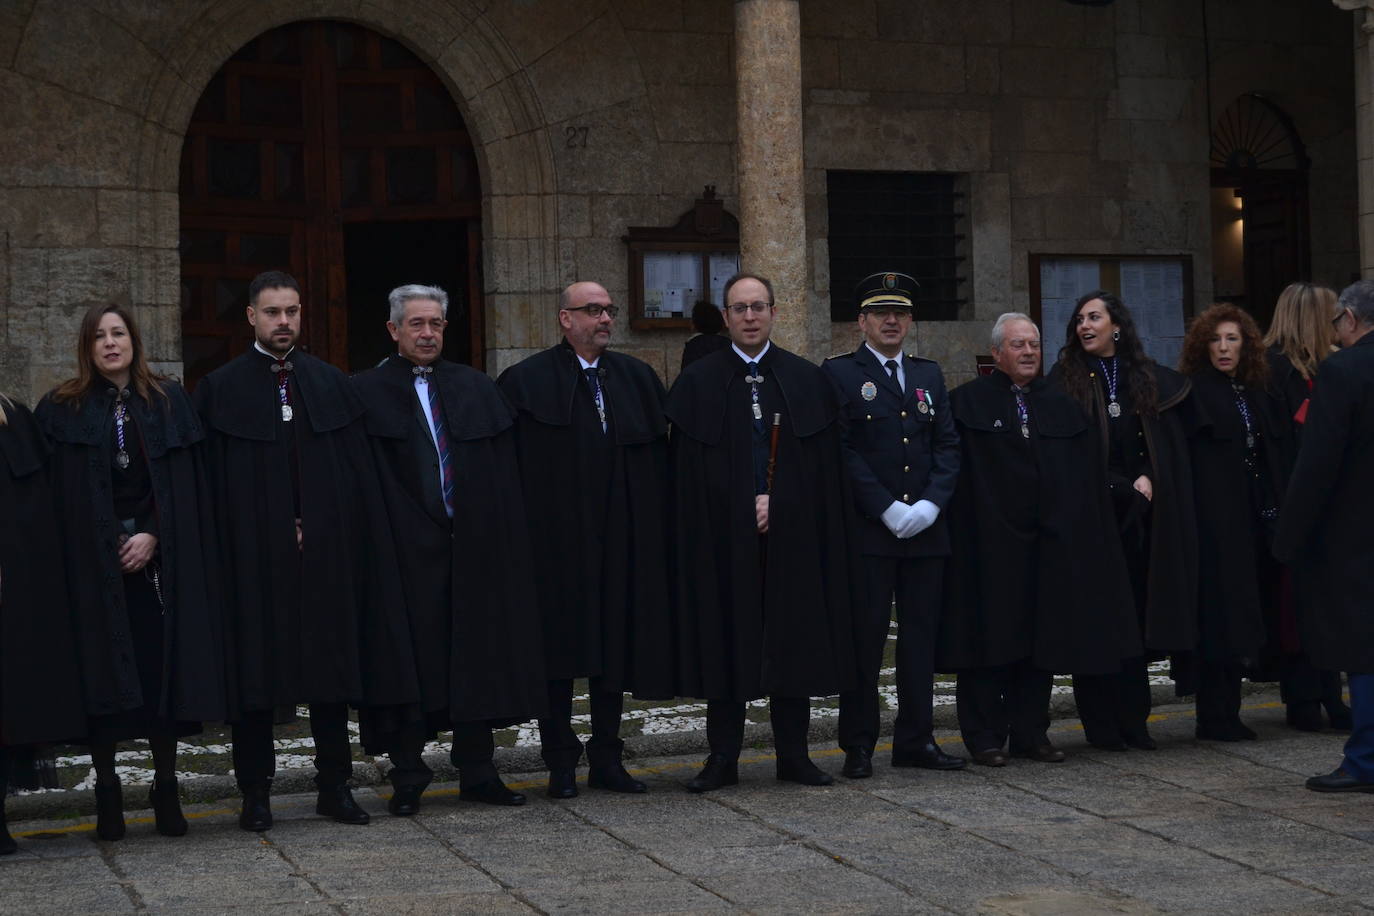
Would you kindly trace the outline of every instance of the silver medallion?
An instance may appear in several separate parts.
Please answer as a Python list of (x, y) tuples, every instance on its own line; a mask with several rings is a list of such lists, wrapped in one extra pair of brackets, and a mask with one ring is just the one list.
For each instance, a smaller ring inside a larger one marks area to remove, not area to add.
[(283, 421), (290, 422), (293, 418), (293, 410), (291, 406), (287, 404), (281, 404), (281, 417)]
[(925, 414), (930, 412), (930, 408), (928, 404), (923, 401), (918, 401), (918, 409), (921, 413)]
[(1247, 434), (1246, 438), (1246, 442), (1247, 448), (1252, 449), (1255, 447), (1256, 440), (1254, 434)]
[(1112, 401), (1107, 406), (1107, 410), (1111, 417), (1116, 418), (1121, 417), (1122, 410), (1120, 405), (1117, 401)]
[(871, 401), (877, 397), (877, 386), (871, 381), (865, 381), (861, 387), (860, 392), (864, 400)]
[(1023, 423), (1020, 427), (1021, 435), (1022, 433), (1023, 438), (1029, 439), (1030, 435), (1029, 429), (1028, 425)]
[(115, 463), (121, 470), (129, 468), (130, 463), (130, 458), (127, 452), (121, 449), (115, 454)]
[(763, 416), (762, 412), (761, 407), (757, 402), (752, 405), (752, 411), (754, 419), (762, 419)]

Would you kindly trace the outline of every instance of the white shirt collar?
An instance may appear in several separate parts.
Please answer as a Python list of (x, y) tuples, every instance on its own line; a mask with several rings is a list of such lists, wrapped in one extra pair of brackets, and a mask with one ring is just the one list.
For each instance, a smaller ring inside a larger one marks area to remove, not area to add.
[(582, 369), (585, 370), (589, 368), (597, 368), (599, 363), (599, 356), (596, 360), (589, 362), (580, 356), (580, 354), (574, 354), (576, 355)]
[(267, 350), (255, 339), (253, 345), (259, 353), (276, 361), (283, 361), (293, 353), (295, 348), (294, 346), (283, 356), (279, 357), (275, 354)]
[(900, 352), (894, 357), (889, 357), (885, 356), (877, 350), (866, 340), (864, 344), (878, 361), (881, 367), (890, 359), (895, 359), (900, 369), (902, 366), (904, 353)]
[(751, 357), (746, 354), (732, 341), (731, 347), (740, 359), (747, 363), (752, 362), (760, 362), (771, 346), (771, 341), (766, 341), (763, 349), (755, 356)]

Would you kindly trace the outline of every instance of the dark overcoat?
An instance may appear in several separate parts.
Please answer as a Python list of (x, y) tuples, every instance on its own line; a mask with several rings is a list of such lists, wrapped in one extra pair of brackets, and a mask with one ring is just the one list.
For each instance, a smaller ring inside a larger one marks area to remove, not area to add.
[[(366, 704), (371, 707), (400, 702), (418, 704), (429, 722), (462, 722), (484, 720), (523, 721), (541, 714), (545, 693), (540, 631), (529, 570), (536, 561), (529, 550), (514, 445), (514, 413), (488, 376), (469, 367), (441, 360), (435, 363), (428, 383), (436, 386), (454, 468), (453, 519), (447, 517), (440, 486), (438, 453), (416, 395), (412, 363), (393, 355), (378, 367), (355, 376), (352, 383), (366, 409), (366, 428), (400, 572), (384, 613), (364, 616)], [(410, 697), (398, 699), (397, 690), (410, 690)]]
[(4, 423), (0, 427), (0, 558), (0, 746), (80, 739), (86, 730), (86, 714), (66, 576), (48, 465), (48, 448), (30, 411), (18, 402), (0, 402)]
[(598, 361), (608, 428), (603, 432), (590, 386), (571, 347), (565, 342), (526, 359), (502, 373), (498, 384), (518, 412), (515, 431), (516, 451), (535, 561), (528, 567), (538, 591), (548, 678), (600, 677), (600, 690), (628, 691), (645, 698), (673, 697), (669, 565), (666, 395), (657, 374), (644, 361), (606, 350)]
[[(160, 716), (184, 722), (222, 720), (226, 712), (220, 577), (208, 472), (203, 449), (204, 432), (186, 393), (177, 382), (163, 380), (148, 401), (134, 392), (127, 401), (148, 463), (158, 534), (157, 554), (163, 610), (163, 653)], [(124, 531), (115, 517), (111, 478), (115, 388), (96, 385), (80, 402), (58, 403), (48, 394), (35, 410), (39, 424), (53, 446), (51, 475), (82, 671), (87, 713), (95, 717), (141, 708), (143, 701), (118, 559), (119, 537)]]
[[(227, 644), (231, 714), (318, 702), (360, 702), (363, 697), (359, 641), (363, 607), (384, 606), (395, 578), (395, 566), (384, 562), (392, 551), (383, 513), (377, 509), (378, 492), (362, 421), (363, 405), (341, 371), (297, 349), (289, 355), (292, 421), (282, 421), (277, 380), (269, 358), (252, 349), (201, 379), (194, 398), (206, 425), (226, 576)], [(297, 547), (294, 520), (302, 518), (302, 547)]]
[(1374, 333), (1368, 333), (1352, 346), (1325, 359), (1319, 368), (1296, 464), (1290, 480), (1276, 536), (1274, 553), (1294, 569), (1299, 629), (1304, 651), (1318, 669), (1374, 674), (1374, 539), (1369, 536), (1374, 512), (1374, 488), (1370, 481), (1371, 456), (1374, 452)]
[(831, 695), (853, 687), (857, 677), (852, 618), (862, 600), (853, 504), (843, 459), (839, 403), (832, 385), (818, 367), (772, 344), (761, 360), (760, 402), (767, 423), (776, 412), (781, 418), (766, 547), (755, 526), (754, 432), (745, 364), (732, 349), (720, 350), (687, 366), (668, 395), (674, 502), (679, 695), (744, 701), (766, 695), (793, 697)]
[(1040, 671), (1101, 675), (1119, 671), (1121, 660), (1142, 654), (1130, 584), (1094, 426), (1076, 401), (1040, 377), (1025, 388), (1029, 438), (1024, 437), (1010, 378), (998, 370), (957, 387), (949, 398), (961, 448), (960, 476), (948, 513), (953, 549), (947, 566), (936, 663), (939, 671), (1001, 666), (1028, 659)]

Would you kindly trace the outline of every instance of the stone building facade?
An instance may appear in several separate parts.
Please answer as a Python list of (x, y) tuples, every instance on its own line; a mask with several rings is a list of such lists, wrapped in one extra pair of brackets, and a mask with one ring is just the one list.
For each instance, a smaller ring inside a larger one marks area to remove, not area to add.
[[(183, 372), (179, 169), (191, 116), (215, 74), (243, 46), (268, 30), (304, 19), (351, 22), (396, 40), (432, 68), (457, 104), (475, 153), (480, 184), (480, 355), (491, 373), (557, 340), (553, 306), (558, 289), (574, 279), (599, 279), (621, 303), (629, 296), (626, 228), (674, 224), (710, 184), (740, 220), (742, 264), (778, 279), (782, 342), (815, 359), (855, 345), (853, 321), (833, 321), (830, 263), (827, 175), (835, 170), (956, 174), (965, 198), (963, 302), (951, 320), (918, 321), (915, 349), (944, 363), (951, 385), (969, 377), (993, 316), (1030, 306), (1030, 254), (1190, 254), (1194, 304), (1206, 305), (1213, 293), (1211, 140), (1218, 115), (1241, 95), (1260, 93), (1287, 114), (1306, 151), (1311, 278), (1338, 286), (1374, 264), (1372, 233), (1358, 230), (1374, 208), (1374, 158), (1368, 151), (1368, 45), (1362, 0), (910, 0), (11, 0), (0, 0), (0, 388), (30, 401), (72, 371), (75, 323), (93, 301), (118, 301), (135, 307), (158, 368)], [(631, 327), (622, 320), (616, 345), (652, 363), (671, 382), (687, 330)]]

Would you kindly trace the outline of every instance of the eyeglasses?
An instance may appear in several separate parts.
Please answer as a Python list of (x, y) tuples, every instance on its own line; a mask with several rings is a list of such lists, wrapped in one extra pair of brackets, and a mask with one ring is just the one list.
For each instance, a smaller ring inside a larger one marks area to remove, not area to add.
[(751, 311), (756, 314), (761, 314), (767, 311), (771, 307), (771, 303), (762, 301), (756, 301), (748, 303), (733, 303), (728, 306), (729, 311), (738, 316), (742, 316), (747, 312)]
[(578, 307), (570, 307), (563, 310), (586, 312), (588, 316), (594, 319), (599, 318), (604, 314), (613, 319), (618, 315), (619, 309), (616, 305), (590, 304)]

